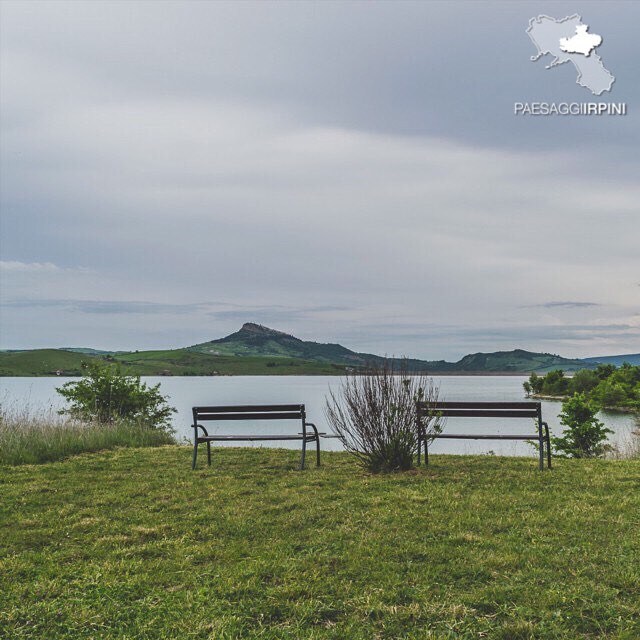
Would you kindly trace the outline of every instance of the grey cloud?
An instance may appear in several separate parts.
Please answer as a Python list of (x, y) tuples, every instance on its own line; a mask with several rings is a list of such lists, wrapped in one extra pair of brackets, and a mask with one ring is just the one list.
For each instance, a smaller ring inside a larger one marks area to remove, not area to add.
[(249, 321), (253, 321), (262, 324), (285, 322), (289, 322), (293, 320), (299, 321), (314, 315), (328, 313), (350, 311), (351, 307), (332, 305), (309, 307), (290, 307), (282, 305), (272, 306), (255, 306), (245, 305), (233, 309), (214, 311), (210, 311), (208, 315), (218, 320), (236, 321), (242, 323)]
[(54, 308), (90, 314), (179, 314), (191, 313), (205, 309), (208, 305), (204, 303), (176, 304), (157, 303), (142, 301), (85, 300), (76, 300), (42, 299), (40, 300), (9, 300), (2, 303), (3, 307), (20, 309), (39, 308), (49, 309)]
[[(529, 61), (535, 50), (525, 32), (529, 19), (543, 11), (557, 15), (559, 7), (538, 2), (441, 2), (421, 3), (163, 3), (161, 10), (143, 3), (27, 3), (4, 3), (6, 49), (26, 65), (48, 61), (47, 68), (54, 72), (44, 86), (52, 100), (67, 102), (70, 96), (53, 90), (54, 82), (79, 80), (84, 102), (166, 100), (167, 96), (183, 96), (195, 102), (221, 98), (237, 105), (283, 106), (295, 120), (322, 126), (333, 126), (403, 135), (443, 135), (487, 145), (520, 147), (523, 137), (533, 148), (589, 146), (595, 135), (601, 145), (626, 149), (625, 136), (637, 137), (637, 116), (631, 115), (609, 130), (586, 119), (565, 123), (562, 118), (520, 121), (510, 115), (513, 101), (547, 97), (550, 91), (577, 100), (590, 98), (588, 92), (575, 85), (575, 73), (566, 65), (550, 71)], [(600, 53), (618, 78), (613, 95), (632, 102), (639, 97), (634, 64), (640, 51), (634, 29), (640, 11), (633, 3), (609, 2), (606, 6), (565, 3), (561, 11), (577, 11), (606, 38)]]
[[(366, 345), (365, 327), (370, 326), (377, 344), (399, 345), (406, 352), (446, 358), (475, 342), (499, 341), (504, 326), (521, 326), (535, 332), (509, 337), (541, 344), (554, 338), (534, 330), (556, 312), (598, 325), (631, 323), (638, 290), (628, 282), (637, 267), (639, 147), (637, 61), (640, 42), (634, 35), (640, 9), (632, 3), (563, 7), (563, 13), (583, 12), (593, 31), (606, 37), (602, 57), (617, 79), (611, 99), (629, 101), (627, 118), (517, 119), (511, 115), (513, 100), (589, 99), (568, 68), (546, 69), (529, 61), (534, 50), (524, 30), (531, 16), (560, 10), (546, 3), (192, 3), (3, 3), (1, 31), (2, 164), (3, 260), (27, 266), (2, 274), (3, 297), (43, 300), (40, 313), (25, 315), (18, 306), (5, 307), (2, 339), (7, 347), (75, 343), (112, 347), (176, 346), (226, 334), (247, 319), (275, 325), (302, 337), (332, 340), (351, 333)], [(464, 325), (459, 330), (422, 337), (404, 331), (417, 317), (428, 326)], [(605, 347), (625, 351), (630, 338), (612, 328)], [(566, 350), (576, 353), (583, 348), (567, 335)]]
[(579, 308), (596, 307), (601, 306), (600, 303), (589, 302), (581, 301), (553, 301), (535, 305), (530, 305), (533, 307), (539, 307), (552, 309), (555, 308)]

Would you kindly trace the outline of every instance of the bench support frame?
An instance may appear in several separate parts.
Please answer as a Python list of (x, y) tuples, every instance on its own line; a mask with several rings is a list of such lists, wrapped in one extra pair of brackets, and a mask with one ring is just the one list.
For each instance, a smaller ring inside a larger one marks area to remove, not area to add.
[[(250, 441), (276, 441), (297, 440), (301, 441), (301, 456), (299, 469), (303, 470), (305, 466), (307, 443), (316, 442), (316, 466), (320, 466), (320, 435), (315, 424), (306, 421), (305, 405), (247, 405), (238, 406), (193, 407), (193, 411), (194, 446), (192, 460), (192, 469), (196, 468), (199, 444), (206, 443), (207, 447), (207, 462), (210, 467), (212, 463), (211, 442)], [(254, 435), (232, 434), (209, 434), (207, 430), (200, 422), (205, 421), (267, 420), (283, 420), (292, 419), (300, 420), (301, 432), (294, 434), (260, 434)]]
[[(424, 450), (425, 466), (429, 463), (428, 443), (435, 438), (462, 439), (529, 440), (537, 441), (539, 457), (539, 469), (544, 470), (545, 454), (546, 449), (547, 467), (551, 469), (551, 449), (549, 429), (548, 424), (542, 420), (541, 402), (440, 402), (433, 404), (417, 402), (418, 438), (418, 466), (421, 462), (421, 449), (424, 444)], [(422, 419), (435, 417), (460, 417), (527, 418), (535, 420), (537, 427), (537, 434), (522, 435), (516, 434), (507, 435), (491, 434), (427, 434)]]

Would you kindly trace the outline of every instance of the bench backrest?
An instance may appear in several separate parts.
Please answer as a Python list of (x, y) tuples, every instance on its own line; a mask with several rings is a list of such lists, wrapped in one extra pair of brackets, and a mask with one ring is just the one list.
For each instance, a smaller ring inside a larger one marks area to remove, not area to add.
[(418, 417), (481, 417), (504, 418), (533, 418), (541, 421), (541, 402), (437, 402), (433, 403), (417, 402)]
[(192, 408), (194, 425), (201, 421), (221, 421), (244, 420), (272, 420), (295, 419), (300, 420), (304, 423), (306, 415), (305, 412), (305, 404), (299, 405), (250, 405), (228, 406), (201, 406)]

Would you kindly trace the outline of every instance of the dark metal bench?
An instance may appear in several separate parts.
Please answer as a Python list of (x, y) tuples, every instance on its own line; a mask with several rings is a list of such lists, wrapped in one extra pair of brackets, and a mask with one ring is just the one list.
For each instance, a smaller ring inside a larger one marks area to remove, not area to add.
[[(302, 449), (300, 469), (304, 469), (307, 442), (316, 442), (316, 465), (320, 466), (320, 435), (315, 425), (306, 421), (305, 405), (301, 405), (255, 405), (233, 406), (207, 406), (193, 407), (194, 449), (193, 453), (192, 470), (196, 466), (198, 447), (199, 443), (206, 443), (208, 464), (211, 465), (211, 442), (248, 441), (275, 441), (298, 440), (302, 442)], [(300, 421), (301, 432), (294, 434), (257, 434), (253, 435), (237, 434), (209, 434), (207, 430), (200, 422), (209, 421), (277, 420), (288, 420), (293, 419)], [(308, 426), (312, 429), (311, 433), (307, 430)], [(200, 429), (203, 435), (198, 435)]]
[[(551, 469), (551, 454), (549, 430), (548, 425), (542, 419), (540, 402), (443, 402), (431, 403), (417, 402), (418, 428), (418, 464), (420, 464), (421, 447), (424, 443), (425, 464), (428, 464), (428, 441), (437, 438), (462, 439), (528, 440), (538, 441), (539, 455), (539, 467), (541, 471), (544, 467), (544, 453), (546, 444), (547, 466)], [(536, 421), (537, 433), (533, 434), (456, 434), (446, 433), (426, 434), (423, 419), (428, 418), (447, 418), (454, 417), (468, 418), (475, 417), (506, 418), (525, 418)]]

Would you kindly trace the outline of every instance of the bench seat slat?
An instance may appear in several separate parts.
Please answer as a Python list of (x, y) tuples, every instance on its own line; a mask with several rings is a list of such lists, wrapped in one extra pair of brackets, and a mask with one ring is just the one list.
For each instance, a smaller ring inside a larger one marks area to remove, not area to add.
[(428, 435), (427, 438), (439, 438), (462, 439), (494, 439), (499, 440), (503, 439), (514, 440), (539, 440), (539, 434), (530, 435), (500, 434), (496, 435), (480, 434), (439, 434), (437, 435)]
[(421, 415), (429, 415), (447, 417), (484, 417), (507, 418), (538, 418), (537, 410), (514, 410), (510, 409), (501, 411), (496, 409), (458, 409), (436, 408), (429, 408), (420, 410)]
[(305, 439), (309, 441), (316, 440), (315, 434), (299, 435), (292, 435), (289, 434), (285, 435), (220, 435), (198, 436), (198, 442), (215, 441), (242, 441), (265, 440), (301, 440)]
[[(436, 408), (463, 409), (465, 408), (470, 409), (524, 409), (537, 410), (540, 403), (526, 401), (528, 402), (471, 402), (467, 401), (461, 402), (454, 402), (444, 401), (442, 402), (436, 402), (428, 405), (429, 407)], [(425, 406), (424, 402), (421, 406)]]

